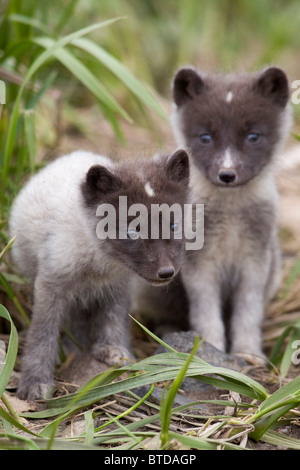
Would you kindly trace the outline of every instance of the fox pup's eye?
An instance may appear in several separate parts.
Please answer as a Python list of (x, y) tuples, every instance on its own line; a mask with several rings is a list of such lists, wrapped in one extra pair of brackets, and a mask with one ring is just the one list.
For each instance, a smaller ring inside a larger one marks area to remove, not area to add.
[(140, 233), (135, 230), (131, 229), (127, 230), (127, 238), (129, 238), (133, 240), (135, 240), (139, 239), (140, 235), (138, 234)]
[(212, 142), (212, 138), (211, 134), (207, 133), (204, 133), (199, 136), (201, 143), (207, 145), (205, 144), (210, 144)]
[(254, 143), (258, 141), (260, 136), (258, 133), (256, 133), (252, 132), (254, 133), (249, 133), (247, 136), (247, 141), (251, 143)]
[(180, 229), (180, 225), (177, 223), (172, 223), (170, 227), (172, 233), (180, 232), (179, 231)]

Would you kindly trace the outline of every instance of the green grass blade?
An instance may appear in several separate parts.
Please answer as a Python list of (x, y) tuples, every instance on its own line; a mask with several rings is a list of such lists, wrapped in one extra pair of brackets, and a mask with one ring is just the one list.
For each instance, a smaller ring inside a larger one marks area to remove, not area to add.
[[(57, 406), (52, 410), (47, 410), (51, 413), (46, 412), (29, 414), (23, 414), (22, 416), (38, 417), (38, 416), (45, 417), (60, 415), (57, 419), (49, 423), (43, 430), (40, 435), (44, 437), (50, 437), (49, 445), (50, 447), (54, 440), (56, 431), (60, 423), (67, 417), (72, 414), (77, 410), (87, 406), (87, 401), (82, 406), (82, 400), (90, 396), (89, 392), (101, 384), (105, 384), (109, 380), (113, 380), (119, 377), (122, 372), (117, 370), (109, 370), (94, 377), (83, 386), (75, 393), (70, 395), (64, 399), (58, 401), (60, 405), (59, 407), (56, 399), (53, 399)], [(89, 405), (96, 401), (92, 399), (88, 403)], [(48, 400), (48, 404), (50, 402), (53, 400)]]
[(13, 322), (8, 312), (3, 305), (0, 305), (0, 316), (6, 320), (10, 323), (10, 335), (9, 342), (7, 350), (5, 362), (0, 373), (0, 398), (4, 392), (9, 380), (14, 367), (17, 355), (18, 347), (18, 336), (17, 331)]
[(287, 326), (289, 327), (285, 328), (281, 335), (279, 336), (274, 345), (271, 351), (269, 358), (270, 365), (269, 368), (271, 368), (274, 363), (275, 365), (279, 362), (281, 354), (281, 349), (286, 339), (293, 330), (294, 326)]
[(39, 436), (24, 426), (17, 420), (7, 412), (0, 406), (0, 416), (5, 422), (9, 423), (13, 426), (22, 431), (30, 434), (36, 437), (38, 437)]
[[(48, 446), (48, 440), (40, 438), (35, 439), (28, 439), (27, 437), (12, 433), (7, 433), (0, 435), (0, 449), (7, 450), (39, 450), (43, 449), (47, 450)], [(104, 450), (103, 448), (94, 446), (87, 445), (87, 444), (65, 439), (56, 438), (53, 443), (52, 450), (75, 450)]]
[(84, 413), (84, 417), (86, 424), (86, 434), (85, 438), (84, 443), (88, 445), (92, 445), (93, 444), (94, 436), (94, 430), (93, 415), (93, 411), (91, 410), (89, 410)]
[(1, 252), (0, 255), (0, 259), (2, 258), (4, 254), (8, 251), (13, 244), (16, 238), (16, 236), (14, 236), (7, 244)]
[[(196, 356), (194, 356), (187, 371), (187, 376), (192, 377), (198, 380), (223, 388), (229, 389), (250, 397), (265, 400), (269, 395), (267, 390), (260, 384), (258, 382), (243, 374), (233, 370), (220, 367), (212, 366)], [(170, 365), (168, 366), (176, 365), (177, 369), (183, 366), (183, 362), (190, 356), (186, 353), (164, 353), (154, 355), (128, 367), (128, 370), (136, 370), (155, 371), (155, 367), (159, 364)], [(167, 375), (171, 369), (167, 367), (164, 369)], [(212, 373), (222, 378), (210, 377)]]
[(74, 11), (76, 7), (79, 0), (71, 0), (66, 7), (64, 7), (60, 20), (58, 22), (56, 27), (55, 28), (56, 33), (59, 33), (70, 19), (71, 19), (74, 14)]
[(112, 423), (113, 422), (131, 439), (134, 444), (139, 444), (140, 441), (137, 436), (128, 429), (128, 427), (124, 426), (117, 418), (113, 417), (108, 414), (108, 415), (111, 419)]
[(14, 450), (40, 450), (40, 448), (34, 440), (24, 436), (14, 433), (4, 433), (6, 434), (1, 436), (5, 439), (0, 439), (0, 449)]
[(196, 338), (193, 348), (191, 352), (185, 363), (179, 372), (178, 375), (173, 382), (165, 398), (162, 394), (161, 411), (160, 409), (161, 425), (161, 442), (163, 447), (167, 444), (169, 436), (168, 437), (170, 422), (171, 424), (172, 410), (172, 406), (176, 395), (184, 378), (190, 364), (193, 358), (199, 347), (199, 340), (200, 339)]
[(123, 82), (134, 95), (149, 108), (153, 110), (156, 114), (166, 121), (168, 121), (168, 117), (166, 113), (158, 102), (146, 87), (138, 80), (132, 74), (122, 63), (98, 45), (86, 38), (80, 38), (72, 41), (72, 45), (73, 45), (91, 54), (102, 63)]
[(36, 18), (31, 17), (20, 14), (15, 13), (8, 16), (8, 20), (14, 22), (16, 22), (28, 25), (37, 29), (48, 35), (52, 33), (50, 29), (43, 23)]
[(288, 412), (295, 405), (291, 404), (287, 404), (289, 405), (282, 406), (274, 410), (274, 411), (258, 420), (253, 424), (255, 428), (253, 432), (251, 432), (250, 436), (257, 441), (260, 441), (265, 434), (271, 426), (272, 426), (276, 423), (278, 423), (278, 420)]
[(267, 443), (277, 446), (283, 446), (289, 448), (289, 449), (300, 450), (300, 439), (297, 439), (285, 434), (280, 433), (272, 430), (269, 430), (264, 433), (262, 440)]
[[(155, 356), (155, 361), (160, 360), (160, 364), (153, 365), (149, 363), (149, 358), (138, 363), (118, 369), (110, 373), (109, 379), (113, 380), (118, 376), (127, 371), (127, 373), (141, 371), (138, 375), (135, 374), (117, 382), (113, 383), (105, 383), (99, 386), (94, 386), (92, 382), (87, 389), (84, 388), (74, 394), (49, 400), (46, 401), (50, 409), (40, 412), (30, 413), (26, 413), (21, 416), (33, 418), (42, 418), (59, 415), (64, 411), (74, 408), (79, 409), (116, 393), (121, 393), (142, 386), (164, 381), (176, 379), (183, 365), (182, 361), (175, 366), (165, 366), (163, 359), (163, 353), (159, 357)], [(186, 372), (186, 377), (193, 377), (206, 383), (210, 383), (224, 389), (233, 390), (255, 399), (264, 400), (268, 395), (267, 391), (258, 383), (252, 379), (242, 374), (232, 370), (202, 364), (197, 362), (193, 363), (194, 357)], [(206, 376), (213, 374), (221, 376), (221, 378)], [(180, 353), (187, 360), (189, 356), (188, 354)], [(98, 381), (102, 374), (94, 379)], [(174, 354), (174, 361), (176, 361), (176, 354)], [(169, 359), (171, 353), (167, 353)]]
[(299, 376), (288, 383), (276, 391), (265, 400), (262, 403), (259, 408), (260, 411), (264, 411), (286, 399), (290, 396), (297, 394), (300, 390), (300, 376)]
[(14, 146), (16, 130), (19, 116), (19, 108), (24, 89), (33, 76), (48, 60), (54, 56), (57, 51), (76, 39), (92, 32), (97, 29), (105, 27), (118, 21), (122, 18), (115, 18), (83, 28), (62, 38), (53, 44), (54, 45), (39, 55), (29, 68), (20, 87), (17, 95), (15, 101), (8, 128), (6, 137), (2, 170), (2, 184), (0, 196), (1, 201), (3, 202), (7, 184), (7, 179), (10, 162)]
[(30, 320), (24, 309), (18, 299), (9, 283), (4, 274), (0, 272), (0, 283), (3, 287), (7, 295), (13, 302), (16, 307), (27, 325), (31, 324), (30, 323)]
[[(125, 110), (121, 107), (99, 80), (94, 76), (86, 66), (71, 53), (65, 49), (61, 48), (53, 53), (53, 54), (75, 77), (101, 101), (111, 110), (123, 116), (128, 122), (132, 122), (132, 120)], [(33, 42), (47, 49), (52, 49), (56, 41), (50, 38), (35, 38)]]
[(298, 141), (300, 141), (300, 135), (293, 133), (291, 133), (292, 137), (296, 139)]
[(264, 433), (280, 419), (283, 416), (290, 410), (300, 405), (300, 375), (279, 389), (263, 401), (256, 412), (248, 422), (252, 422), (256, 428), (251, 435), (257, 440), (260, 440)]
[(53, 84), (54, 81), (58, 74), (58, 72), (54, 70), (55, 71), (50, 72), (48, 77), (44, 80), (42, 85), (34, 95), (29, 100), (26, 104), (27, 104), (27, 109), (34, 109), (38, 103), (45, 94)]
[(220, 445), (227, 449), (244, 450), (239, 446), (220, 440), (221, 441), (210, 439), (204, 439), (200, 437), (196, 437), (184, 435), (174, 432), (169, 431), (169, 437), (178, 441), (183, 445), (195, 450), (216, 450)]
[(172, 352), (176, 353), (177, 351), (166, 343), (147, 328), (143, 325), (135, 318), (133, 316), (129, 315), (130, 318), (134, 321), (151, 337), (158, 343), (163, 346), (168, 350)]
[(154, 384), (152, 384), (149, 391), (139, 400), (138, 400), (136, 404), (135, 404), (127, 410), (121, 414), (117, 416), (114, 420), (109, 421), (103, 425), (94, 430), (97, 432), (99, 431), (110, 424), (117, 419), (118, 420), (124, 417), (137, 408), (143, 403), (147, 400), (147, 399), (152, 393), (154, 388)]
[(24, 112), (24, 131), (29, 157), (29, 166), (31, 173), (34, 173), (35, 168), (36, 146), (35, 120), (35, 114), (33, 109), (26, 109)]
[(287, 296), (291, 288), (297, 279), (300, 275), (300, 257), (298, 257), (290, 271), (290, 272), (285, 282), (285, 284), (282, 292), (280, 296), (281, 298), (285, 299)]

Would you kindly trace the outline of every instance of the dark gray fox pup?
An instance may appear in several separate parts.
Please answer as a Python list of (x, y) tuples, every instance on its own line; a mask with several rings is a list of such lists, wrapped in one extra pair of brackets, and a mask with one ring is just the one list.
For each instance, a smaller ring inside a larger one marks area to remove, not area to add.
[(173, 117), (174, 133), (180, 145), (189, 149), (191, 156), (191, 182), (193, 203), (204, 203), (205, 220), (204, 227), (204, 246), (202, 250), (188, 253), (181, 272), (189, 303), (189, 314), (190, 326), (220, 350), (228, 349), (233, 352), (249, 353), (248, 357), (262, 355), (261, 342), (261, 328), (266, 302), (273, 297), (280, 283), (280, 254), (277, 236), (277, 215), (278, 197), (274, 174), (276, 160), (290, 129), (292, 121), (289, 100), (289, 87), (286, 74), (278, 67), (270, 67), (254, 74), (226, 75), (206, 75), (192, 68), (182, 68), (175, 75), (172, 88), (175, 107)]
[[(142, 204), (150, 211), (151, 204), (184, 204), (188, 198), (189, 186), (189, 159), (185, 150), (179, 150), (170, 155), (115, 163), (105, 157), (85, 152), (77, 152), (57, 159), (34, 176), (22, 190), (13, 205), (10, 221), (10, 233), (17, 236), (12, 250), (14, 259), (20, 269), (34, 283), (34, 300), (32, 320), (28, 333), (18, 391), (19, 398), (40, 399), (54, 384), (53, 377), (58, 348), (58, 338), (63, 322), (69, 320), (72, 325), (72, 314), (81, 313), (90, 329), (93, 355), (99, 360), (110, 364), (119, 363), (122, 358), (132, 358), (128, 323), (130, 284), (135, 275), (154, 285), (165, 285), (175, 277), (179, 270), (184, 248), (184, 239), (175, 239), (170, 225), (170, 239), (143, 239), (126, 226), (119, 226), (119, 196), (126, 196), (128, 208), (137, 203)], [(116, 209), (115, 229), (125, 232), (125, 236), (101, 238), (95, 234), (100, 220), (95, 211), (104, 205)]]

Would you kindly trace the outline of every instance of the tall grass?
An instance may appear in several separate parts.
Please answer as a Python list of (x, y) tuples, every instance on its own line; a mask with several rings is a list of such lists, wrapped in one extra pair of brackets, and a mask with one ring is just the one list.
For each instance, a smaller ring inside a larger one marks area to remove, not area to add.
[[(2, 204), (2, 217), (7, 197), (8, 174), (11, 168), (13, 152), (19, 152), (17, 159), (18, 174), (27, 168), (34, 172), (35, 136), (34, 118), (36, 106), (55, 78), (51, 74), (53, 58), (57, 60), (94, 95), (102, 111), (113, 127), (117, 135), (122, 136), (118, 123), (118, 115), (131, 122), (132, 120), (129, 115), (95, 74), (76, 55), (76, 49), (80, 48), (86, 55), (90, 55), (119, 78), (141, 102), (154, 111), (161, 117), (166, 119), (166, 115), (162, 108), (148, 90), (123, 64), (93, 41), (82, 37), (99, 29), (111, 26), (121, 18), (112, 19), (91, 25), (59, 38), (54, 31), (51, 36), (39, 36), (40, 32), (48, 32), (48, 27), (35, 18), (21, 14), (22, 10), (21, 3), (13, 0), (8, 6), (2, 19), (2, 27), (7, 36), (6, 42), (3, 46), (3, 53), (1, 61), (4, 66), (3, 72), (9, 80), (19, 79), (18, 88), (13, 87), (7, 96), (9, 114), (5, 115), (2, 124), (5, 128), (0, 144), (1, 155), (1, 174), (2, 182), (0, 195)], [(23, 79), (19, 75), (15, 78), (14, 73), (21, 69), (26, 72)], [(20, 146), (25, 144), (27, 155), (23, 155)], [(30, 63), (24, 55), (24, 46), (30, 58)], [(9, 31), (16, 29), (20, 34), (14, 35)], [(6, 66), (13, 62), (15, 71)], [(31, 0), (31, 4), (37, 7), (38, 2)], [(39, 74), (42, 68), (43, 72), (39, 81)], [(73, 45), (72, 51), (66, 47)], [(58, 17), (59, 25), (62, 20)]]
[[(37, 167), (36, 157), (37, 139), (36, 121), (39, 116), (39, 104), (45, 99), (50, 88), (56, 86), (56, 82), (61, 66), (66, 69), (63, 74), (65, 80), (69, 80), (68, 74), (93, 95), (99, 107), (99, 113), (103, 114), (114, 130), (117, 139), (124, 139), (118, 121), (121, 118), (129, 122), (134, 122), (128, 113), (91, 69), (85, 65), (85, 56), (92, 57), (94, 61), (114, 74), (141, 104), (156, 113), (161, 118), (166, 120), (167, 116), (159, 103), (145, 85), (135, 77), (125, 65), (91, 39), (82, 37), (102, 29), (107, 29), (116, 25), (123, 18), (115, 18), (93, 24), (61, 37), (58, 34), (69, 18), (67, 12), (71, 15), (77, 2), (70, 2), (66, 12), (54, 15), (58, 24), (50, 25), (37, 17), (44, 12), (40, 2), (31, 0), (25, 3), (16, 0), (7, 3), (0, 20), (0, 44), (2, 48), (0, 59), (0, 78), (4, 79), (7, 86), (6, 101), (1, 121), (0, 146), (0, 175), (1, 179), (0, 196), (0, 225), (2, 243), (6, 244), (8, 240), (5, 228), (11, 202), (18, 191), (26, 174), (33, 173)], [(0, 271), (0, 284), (28, 325), (28, 318), (10, 284), (9, 274)], [(77, 55), (79, 50), (84, 52), (83, 58)], [(53, 64), (56, 59), (56, 63), (53, 71)]]

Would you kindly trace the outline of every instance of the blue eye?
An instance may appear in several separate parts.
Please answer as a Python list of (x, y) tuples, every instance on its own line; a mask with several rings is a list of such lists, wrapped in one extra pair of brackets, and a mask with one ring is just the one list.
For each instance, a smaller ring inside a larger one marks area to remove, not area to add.
[(210, 144), (212, 142), (212, 138), (211, 134), (207, 133), (205, 133), (200, 135), (200, 140), (202, 144)]
[(140, 235), (136, 230), (127, 230), (127, 238), (129, 238), (133, 240), (135, 240), (139, 239)]
[(180, 229), (180, 225), (177, 223), (173, 223), (173, 225), (172, 223), (170, 227), (171, 231), (171, 232), (175, 233), (179, 231)]
[(254, 143), (258, 141), (260, 136), (258, 133), (249, 133), (247, 136), (247, 141), (251, 143)]

